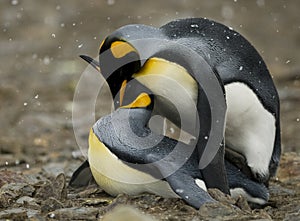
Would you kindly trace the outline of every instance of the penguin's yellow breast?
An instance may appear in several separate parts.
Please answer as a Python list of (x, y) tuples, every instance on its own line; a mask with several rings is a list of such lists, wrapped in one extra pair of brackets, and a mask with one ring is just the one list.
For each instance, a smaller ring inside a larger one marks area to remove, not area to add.
[(155, 97), (155, 109), (154, 111), (166, 117), (170, 120), (177, 125), (181, 125), (178, 121), (177, 111), (183, 110), (179, 113), (181, 118), (184, 119), (187, 124), (192, 125), (196, 120), (197, 111), (198, 85), (194, 78), (188, 73), (186, 69), (179, 65), (161, 58), (154, 58), (149, 59), (143, 66), (141, 70), (137, 73), (132, 76), (142, 84), (151, 90), (155, 95), (160, 95)]
[(188, 95), (191, 99), (191, 100), (196, 101), (197, 97), (197, 91), (198, 85), (194, 78), (188, 73), (186, 69), (179, 65), (173, 62), (168, 61), (164, 59), (155, 57), (149, 59), (143, 66), (141, 70), (137, 73), (133, 74), (134, 79), (135, 78), (143, 84), (154, 91), (160, 92), (159, 95), (170, 96), (173, 94), (179, 95), (182, 90), (184, 95)]
[(125, 164), (116, 156), (103, 144), (102, 144), (91, 128), (89, 138), (89, 145), (88, 156), (91, 170), (94, 178), (99, 186), (105, 191), (111, 195), (115, 196), (121, 193), (130, 195), (134, 195), (145, 192), (149, 192), (166, 197), (178, 197), (171, 189), (167, 182), (160, 180), (156, 179), (150, 175), (137, 170), (130, 167)]

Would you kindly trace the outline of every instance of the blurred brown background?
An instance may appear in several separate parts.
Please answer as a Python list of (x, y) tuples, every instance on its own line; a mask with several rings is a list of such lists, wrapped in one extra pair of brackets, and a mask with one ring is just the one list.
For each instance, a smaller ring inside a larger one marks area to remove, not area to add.
[(6, 160), (47, 161), (46, 156), (55, 161), (63, 160), (71, 156), (71, 152), (77, 148), (73, 133), (71, 120), (72, 102), (75, 86), (87, 64), (78, 58), (79, 54), (97, 55), (99, 45), (103, 38), (120, 26), (132, 23), (141, 23), (155, 26), (159, 26), (173, 19), (188, 17), (206, 17), (230, 26), (243, 35), (255, 46), (265, 60), (273, 76), (281, 97), (283, 146), (286, 151), (300, 151), (299, 143), (300, 139), (300, 102), (300, 52), (300, 0), (255, 0), (251, 1), (241, 0), (187, 0), (181, 1), (163, 0), (142, 1), (134, 0), (89, 0), (81, 1), (77, 0), (55, 1), (13, 0), (2, 0), (0, 4), (0, 108), (0, 152)]

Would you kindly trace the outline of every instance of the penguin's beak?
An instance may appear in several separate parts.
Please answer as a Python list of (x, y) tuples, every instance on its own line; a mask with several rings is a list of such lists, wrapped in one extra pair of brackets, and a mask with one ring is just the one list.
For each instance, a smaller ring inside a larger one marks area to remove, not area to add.
[[(99, 72), (101, 72), (100, 67), (100, 66), (99, 62), (92, 58), (86, 55), (80, 55), (79, 57), (81, 58), (88, 63)], [(124, 96), (127, 83), (127, 80), (124, 80), (122, 83), (120, 90), (120, 96), (119, 103), (120, 101), (120, 106), (122, 106)]]
[(86, 61), (88, 63), (98, 71), (100, 72), (100, 66), (99, 62), (88, 56), (84, 55), (80, 55), (79, 57)]

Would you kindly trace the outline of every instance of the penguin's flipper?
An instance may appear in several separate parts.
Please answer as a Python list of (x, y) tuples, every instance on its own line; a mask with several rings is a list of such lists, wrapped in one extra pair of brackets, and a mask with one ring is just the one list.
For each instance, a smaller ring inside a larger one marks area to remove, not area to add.
[(195, 179), (190, 175), (183, 172), (179, 170), (173, 174), (166, 178), (167, 181), (175, 193), (179, 195), (185, 202), (194, 207), (198, 209), (204, 204), (207, 203), (215, 202), (206, 191), (197, 185)]
[(229, 188), (227, 180), (227, 176), (225, 168), (224, 157), (225, 149), (223, 143), (222, 143), (217, 153), (211, 163), (201, 170), (201, 173), (205, 182), (207, 187), (210, 188), (217, 188), (226, 194), (229, 194)]
[(241, 195), (245, 197), (248, 201), (252, 203), (252, 205), (266, 205), (269, 199), (269, 192), (266, 186), (262, 183), (260, 183), (250, 177), (249, 177), (245, 174), (235, 165), (226, 160), (225, 162), (226, 166), (231, 195), (233, 198), (238, 197)]
[[(184, 200), (188, 204), (192, 206), (198, 210), (203, 204), (215, 202), (215, 200), (210, 196), (206, 190), (199, 186), (196, 182), (196, 179), (192, 176), (196, 174), (201, 176), (197, 167), (193, 169), (193, 166), (199, 166), (197, 164), (193, 165), (192, 160), (191, 159), (183, 165), (180, 169), (176, 170), (178, 163), (175, 161), (168, 161), (160, 160), (159, 156), (150, 153), (147, 157), (148, 163), (158, 162), (153, 164), (165, 178), (164, 178), (168, 183), (174, 192)], [(176, 171), (170, 175), (169, 175), (171, 171)]]
[(86, 160), (73, 174), (69, 183), (69, 186), (74, 187), (81, 187), (86, 186), (94, 179), (91, 172), (89, 164), (90, 163)]
[[(213, 98), (208, 96), (205, 91), (205, 87), (204, 89), (198, 81), (198, 88), (197, 109), (199, 117), (200, 128), (198, 140), (196, 146), (198, 151), (199, 157), (199, 168), (201, 172), (202, 176), (207, 188), (216, 188), (220, 190), (226, 194), (230, 194), (225, 166), (224, 158), (225, 154), (224, 135), (225, 127), (226, 111), (227, 107), (225, 97), (225, 91), (224, 86), (218, 74), (212, 70), (209, 70), (210, 74), (214, 75), (218, 81), (214, 87), (219, 87), (219, 89), (214, 93), (218, 96)], [(211, 160), (205, 167), (204, 165), (206, 160)]]

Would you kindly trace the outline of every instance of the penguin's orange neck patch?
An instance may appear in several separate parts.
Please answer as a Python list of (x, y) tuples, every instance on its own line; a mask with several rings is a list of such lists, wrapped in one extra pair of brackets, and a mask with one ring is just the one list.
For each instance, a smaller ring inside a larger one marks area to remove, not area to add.
[(144, 108), (150, 105), (151, 103), (151, 99), (148, 94), (144, 93), (141, 93), (133, 102), (127, 105), (120, 107), (121, 108)]
[(135, 48), (130, 45), (130, 44), (123, 41), (116, 41), (111, 44), (111, 48), (110, 49), (112, 53), (115, 58), (119, 58), (123, 57), (131, 52), (136, 52)]

